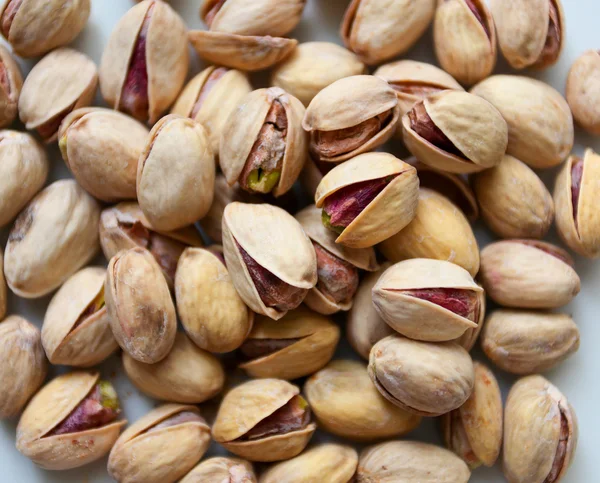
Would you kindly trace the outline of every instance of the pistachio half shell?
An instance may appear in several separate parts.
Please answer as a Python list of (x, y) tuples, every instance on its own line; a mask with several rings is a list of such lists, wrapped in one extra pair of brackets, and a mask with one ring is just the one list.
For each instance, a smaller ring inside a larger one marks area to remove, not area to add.
[(243, 483), (256, 483), (257, 481), (251, 462), (240, 459), (228, 457), (213, 457), (201, 462), (184, 477), (180, 481), (180, 483), (210, 483), (214, 482)]
[(23, 77), (19, 66), (8, 49), (3, 44), (0, 48), (0, 127), (4, 128), (10, 125), (16, 117), (19, 99), (23, 83)]
[(465, 350), (470, 351), (472, 350), (480, 335), (482, 328), (483, 328), (486, 315), (486, 299), (485, 292), (481, 291), (479, 294), (478, 305), (479, 310), (477, 316), (476, 314), (477, 327), (467, 329), (461, 337), (452, 340), (462, 346)]
[(600, 51), (596, 50), (588, 50), (577, 58), (571, 67), (568, 75), (566, 89), (566, 98), (575, 119), (585, 130), (594, 135), (600, 135), (600, 111), (598, 107), (600, 103), (600, 84), (599, 80), (600, 74)]

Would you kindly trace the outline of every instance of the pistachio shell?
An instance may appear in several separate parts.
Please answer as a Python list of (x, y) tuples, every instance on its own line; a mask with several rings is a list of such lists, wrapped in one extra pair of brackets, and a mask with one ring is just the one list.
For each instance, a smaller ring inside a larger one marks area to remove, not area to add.
[(478, 339), (484, 324), (486, 313), (486, 296), (483, 290), (478, 294), (478, 300), (479, 312), (474, 316), (478, 327), (467, 329), (463, 335), (453, 341), (457, 343), (470, 353)]
[(588, 50), (577, 58), (571, 67), (568, 75), (566, 89), (566, 98), (576, 121), (588, 132), (595, 135), (600, 135), (600, 111), (598, 107), (600, 103), (600, 83), (598, 79), (600, 76), (600, 53), (596, 50)]
[(183, 478), (179, 483), (200, 483), (223, 482), (256, 483), (257, 480), (252, 467), (252, 464), (247, 461), (235, 458), (227, 457), (212, 457), (200, 463)]
[(2, 249), (0, 249), (0, 320), (2, 320), (6, 314), (7, 308), (7, 286), (5, 277), (4, 272), (4, 255)]
[(8, 49), (4, 45), (0, 45), (0, 70), (5, 79), (5, 85), (0, 88), (0, 127), (3, 128), (8, 126), (16, 119), (18, 103), (23, 83), (23, 77), (19, 66)]

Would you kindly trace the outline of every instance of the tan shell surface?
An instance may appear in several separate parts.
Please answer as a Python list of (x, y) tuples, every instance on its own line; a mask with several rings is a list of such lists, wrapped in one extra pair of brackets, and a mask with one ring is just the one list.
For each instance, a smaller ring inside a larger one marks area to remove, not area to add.
[(3, 251), (4, 250), (0, 249), (0, 321), (5, 317), (7, 309), (7, 285), (4, 273), (4, 256)]
[(3, 128), (8, 126), (13, 122), (17, 115), (18, 103), (23, 83), (23, 77), (19, 66), (10, 51), (3, 45), (0, 48), (0, 60), (8, 86), (8, 92), (4, 89), (0, 89), (0, 127)]
[(598, 107), (600, 101), (600, 53), (596, 50), (589, 50), (579, 56), (571, 67), (567, 79), (566, 94), (566, 98), (576, 121), (586, 130), (590, 133), (596, 135), (600, 135), (600, 111)]
[(181, 478), (180, 483), (198, 483), (227, 482), (232, 479), (241, 483), (256, 483), (257, 480), (251, 463), (242, 459), (227, 457), (212, 457), (201, 462), (182, 479)]
[(481, 291), (478, 296), (479, 310), (476, 319), (477, 327), (473, 328), (467, 329), (462, 336), (453, 341), (457, 343), (462, 347), (469, 352), (472, 350), (479, 337), (484, 324), (486, 314), (487, 304), (485, 292)]

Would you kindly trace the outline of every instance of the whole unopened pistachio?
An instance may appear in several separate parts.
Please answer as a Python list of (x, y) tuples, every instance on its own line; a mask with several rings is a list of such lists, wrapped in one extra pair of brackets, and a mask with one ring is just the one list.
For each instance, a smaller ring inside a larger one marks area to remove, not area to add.
[(15, 294), (25, 298), (34, 298), (43, 296), (57, 288), (69, 277), (94, 257), (98, 250), (98, 223), (100, 215), (100, 205), (73, 180), (60, 180), (51, 184), (42, 191), (24, 208), (16, 219), (10, 232), (5, 252), (4, 271), (8, 285)]
[(124, 431), (111, 450), (108, 462), (108, 472), (111, 477), (119, 482), (130, 483), (141, 481), (148, 483), (174, 482), (183, 476), (196, 465), (208, 448), (210, 441), (210, 429), (197, 407), (174, 404), (165, 404), (152, 410)]
[(78, 36), (85, 26), (89, 18), (91, 6), (91, 0), (5, 0), (0, 12), (0, 30), (2, 34), (11, 45), (15, 53), (22, 57), (35, 57), (40, 56), (58, 47), (68, 44)]
[(395, 131), (400, 114), (400, 107), (394, 90), (383, 79), (368, 75), (355, 75), (338, 80), (321, 90), (309, 104), (302, 124), (303, 128), (310, 133), (310, 151), (315, 160), (331, 162), (342, 162), (364, 152), (373, 150), (390, 139)]
[(187, 29), (183, 20), (166, 2), (155, 0), (145, 0), (131, 8), (119, 21), (113, 30), (103, 53), (100, 68), (100, 86), (103, 97), (110, 106), (129, 114), (140, 121), (154, 124), (176, 99), (185, 81), (189, 64)]
[(480, 97), (462, 91), (444, 91), (432, 95), (417, 104), (402, 117), (403, 138), (408, 150), (422, 162), (441, 170), (457, 173), (469, 173), (481, 171), (497, 165), (505, 154), (508, 140), (508, 127), (502, 116), (494, 106)]
[[(509, 130), (507, 153), (526, 163), (533, 168), (548, 168), (560, 164), (571, 151), (574, 141), (574, 131), (572, 114), (567, 103), (560, 93), (545, 83), (535, 79), (519, 76), (497, 75), (492, 76), (473, 87), (470, 92), (485, 99), (498, 109), (508, 126)], [(539, 11), (534, 14), (539, 16)]]
[(345, 13), (341, 27), (340, 34), (345, 45), (354, 52), (367, 64), (376, 64), (404, 53), (412, 47), (427, 29), (434, 16), (435, 8), (435, 0), (421, 0), (417, 2), (409, 0), (402, 0), (391, 2), (384, 0), (352, 0)]
[(599, 192), (597, 187), (600, 180), (600, 156), (590, 149), (587, 149), (583, 158), (576, 156), (569, 157), (557, 178), (554, 193), (554, 199), (556, 210), (556, 224), (559, 235), (570, 248), (581, 255), (590, 258), (597, 258), (600, 254), (600, 214), (597, 209)]
[(232, 389), (225, 395), (218, 412), (213, 428), (212, 437), (229, 451), (248, 460), (268, 462), (288, 459), (298, 455), (305, 448), (316, 429), (316, 425), (310, 422), (310, 409), (307, 402), (299, 393), (299, 388), (285, 381), (276, 379), (258, 379), (248, 381)]
[(575, 119), (584, 129), (592, 134), (600, 135), (600, 85), (600, 51), (596, 50), (588, 50), (577, 58), (571, 67), (568, 75), (566, 89), (566, 98)]
[(121, 411), (117, 393), (110, 382), (99, 379), (99, 373), (72, 372), (58, 376), (41, 388), (26, 407), (17, 425), (16, 446), (20, 452), (42, 468), (52, 470), (64, 470), (80, 467), (98, 459), (107, 454), (117, 439), (122, 428), (128, 421), (117, 419)]
[(462, 406), (471, 394), (474, 383), (474, 370), (471, 358), (464, 348), (453, 342), (432, 343), (413, 340), (397, 335), (392, 335), (383, 339), (373, 346), (370, 355), (368, 373), (375, 386), (384, 397), (397, 406), (412, 413), (430, 417), (439, 416)]
[(82, 187), (96, 198), (106, 202), (136, 198), (136, 179), (138, 160), (145, 146), (148, 135), (147, 128), (130, 117), (118, 112), (102, 108), (81, 108), (70, 113), (61, 124), (59, 132), (59, 145), (63, 159), (75, 178)]
[(211, 483), (215, 482), (222, 483), (258, 483), (251, 463), (247, 461), (240, 459), (228, 457), (214, 457), (205, 460), (200, 463), (185, 476), (180, 481), (180, 483)]
[(52, 298), (45, 314), (42, 329), (42, 342), (48, 358), (52, 364), (88, 367), (100, 363), (114, 352), (118, 346), (111, 329), (110, 322), (105, 303), (104, 283), (106, 276), (106, 270), (101, 267), (87, 267), (72, 275), (61, 287)]
[(580, 342), (579, 330), (571, 317), (565, 314), (518, 310), (499, 309), (493, 312), (486, 321), (482, 336), (482, 348), (490, 360), (500, 368), (511, 373), (523, 375), (542, 372), (550, 369), (563, 361), (578, 350)]
[(39, 330), (35, 326), (20, 316), (12, 315), (0, 322), (0, 377), (3, 382), (3, 390), (0, 396), (0, 419), (10, 418), (18, 414), (32, 395), (38, 390), (45, 378), (48, 366), (42, 345)]
[(70, 48), (60, 48), (50, 53), (35, 65), (25, 80), (19, 101), (19, 117), (28, 130), (35, 130), (45, 142), (49, 143), (56, 140), (61, 122), (71, 111), (90, 105), (96, 92), (98, 81), (97, 68), (93, 61), (83, 54)]
[(368, 248), (396, 234), (412, 221), (416, 213), (419, 184), (415, 168), (390, 154), (377, 152), (363, 154), (337, 166), (324, 176), (315, 193), (315, 203), (318, 208), (322, 208), (322, 219), (324, 226), (338, 234), (335, 242), (351, 248)]
[(18, 104), (23, 82), (22, 74), (19, 66), (8, 49), (3, 44), (0, 47), (0, 127), (4, 128), (10, 125), (16, 117)]
[(573, 267), (573, 260), (566, 251), (552, 244), (535, 240), (509, 240), (492, 243), (481, 251), (481, 265), (480, 278), (487, 295), (498, 304), (509, 307), (547, 309), (560, 307), (569, 303), (580, 291), (580, 279)]
[(563, 480), (574, 456), (578, 437), (577, 419), (574, 410), (560, 391), (542, 376), (535, 375), (520, 379), (512, 388), (508, 396), (505, 411), (503, 464), (504, 474), (510, 483), (558, 483)]
[(481, 363), (475, 361), (474, 366), (475, 381), (473, 391), (470, 397), (460, 408), (442, 416), (442, 429), (446, 446), (453, 451), (467, 463), (471, 469), (483, 465), (490, 467), (494, 465), (500, 453), (502, 444), (503, 416), (502, 398), (498, 383), (492, 371)]
[(301, 125), (305, 110), (301, 102), (278, 87), (259, 89), (248, 94), (231, 113), (222, 129), (219, 151), (219, 160), (221, 168), (230, 186), (238, 182), (241, 188), (249, 192), (265, 194), (272, 192), (277, 197), (289, 191), (302, 170), (307, 154), (307, 137)]
[(566, 25), (561, 0), (492, 0), (490, 5), (497, 31), (500, 47), (505, 58), (513, 68), (520, 69), (527, 67), (543, 69), (555, 64), (558, 60), (564, 45)]

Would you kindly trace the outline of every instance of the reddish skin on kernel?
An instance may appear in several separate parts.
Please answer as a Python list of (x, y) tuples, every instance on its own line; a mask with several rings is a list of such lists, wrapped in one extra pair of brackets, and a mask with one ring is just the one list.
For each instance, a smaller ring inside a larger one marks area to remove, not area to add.
[(548, 30), (545, 44), (541, 54), (535, 64), (536, 66), (543, 67), (555, 63), (559, 55), (561, 44), (561, 28), (557, 5), (554, 0), (550, 0), (549, 19)]
[(37, 127), (37, 131), (42, 138), (42, 139), (47, 140), (54, 136), (58, 131), (63, 120), (71, 113), (75, 106), (75, 103), (74, 103), (66, 109), (55, 116), (41, 125)]
[(208, 11), (205, 15), (203, 20), (210, 29), (212, 22), (213, 22), (214, 18), (222, 7), (226, 0), (216, 0), (213, 6)]
[(302, 429), (308, 425), (310, 421), (310, 411), (307, 406), (300, 396), (294, 396), (290, 401), (260, 422), (237, 440), (245, 441), (254, 440), (278, 434), (284, 434)]
[(550, 472), (544, 481), (544, 483), (555, 483), (560, 473), (564, 467), (569, 439), (569, 429), (568, 422), (564, 410), (560, 407), (561, 424), (559, 440), (554, 461)]
[(442, 91), (447, 89), (441, 87), (424, 84), (417, 83), (413, 82), (408, 82), (398, 83), (390, 82), (390, 87), (392, 87), (395, 91), (415, 96), (422, 98), (428, 97), (428, 96)]
[(192, 411), (182, 411), (177, 413), (162, 421), (156, 425), (148, 429), (146, 432), (150, 433), (151, 432), (189, 422), (199, 422), (205, 424), (207, 423), (201, 416), (196, 413)]
[(411, 125), (411, 129), (424, 139), (435, 146), (444, 151), (461, 158), (467, 159), (464, 155), (452, 142), (434, 123), (427, 112), (423, 102), (417, 103), (409, 113), (409, 118)]
[(571, 172), (571, 192), (573, 212), (573, 216), (576, 229), (578, 229), (578, 206), (581, 188), (582, 179), (583, 175), (584, 164), (582, 159), (576, 158), (572, 165)]
[(196, 101), (189, 116), (193, 119), (196, 117), (208, 95), (212, 89), (218, 82), (230, 69), (223, 67), (219, 67), (214, 70), (208, 77), (205, 81), (199, 93)]
[(440, 306), (462, 317), (473, 320), (478, 303), (477, 294), (471, 290), (443, 288), (429, 288), (431, 289), (408, 290), (402, 291), (402, 293), (427, 301)]
[(289, 339), (247, 339), (241, 347), (240, 350), (248, 359), (255, 359), (264, 357), (275, 353), (301, 340), (301, 338), (293, 338)]
[(475, 16), (484, 29), (488, 38), (491, 38), (489, 29), (484, 19), (484, 15), (482, 11), (479, 4), (476, 4), (476, 2), (481, 0), (465, 0), (466, 4)]
[(17, 12), (24, 0), (11, 0), (7, 5), (2, 15), (1, 24), (2, 32), (5, 37), (8, 38), (11, 27)]
[(359, 277), (357, 268), (336, 256), (317, 243), (313, 241), (317, 260), (317, 271), (318, 279), (316, 287), (323, 295), (337, 304), (344, 303), (348, 303), (353, 297), (358, 287), (359, 281)]

